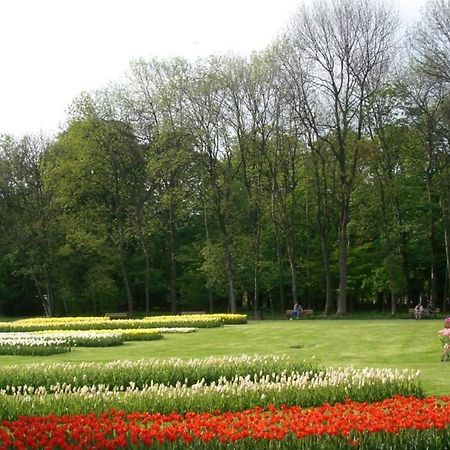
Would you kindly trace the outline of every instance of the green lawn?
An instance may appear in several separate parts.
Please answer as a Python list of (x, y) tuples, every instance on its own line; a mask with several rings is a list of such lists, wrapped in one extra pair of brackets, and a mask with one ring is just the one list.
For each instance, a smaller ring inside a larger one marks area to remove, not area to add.
[(174, 356), (182, 358), (248, 354), (288, 354), (295, 358), (304, 359), (314, 358), (324, 366), (385, 367), (418, 370), (422, 373), (422, 383), (427, 394), (450, 395), (450, 362), (444, 363), (440, 362), (441, 346), (437, 333), (443, 326), (442, 320), (301, 320), (297, 321), (281, 320), (265, 320), (260, 322), (250, 321), (248, 325), (237, 325), (216, 329), (200, 329), (197, 333), (165, 335), (161, 341), (141, 342), (130, 342), (121, 347), (101, 348), (76, 348), (72, 353), (41, 357), (0, 356), (0, 365), (16, 363), (70, 361), (106, 361), (120, 359), (136, 359), (154, 357), (162, 358)]

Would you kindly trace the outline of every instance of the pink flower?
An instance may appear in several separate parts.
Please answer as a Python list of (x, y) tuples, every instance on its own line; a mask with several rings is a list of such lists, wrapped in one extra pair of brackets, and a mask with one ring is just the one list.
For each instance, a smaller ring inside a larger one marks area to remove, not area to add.
[(444, 329), (443, 329), (438, 332), (441, 335), (439, 336), (445, 337), (449, 337), (450, 339), (450, 328), (446, 328)]

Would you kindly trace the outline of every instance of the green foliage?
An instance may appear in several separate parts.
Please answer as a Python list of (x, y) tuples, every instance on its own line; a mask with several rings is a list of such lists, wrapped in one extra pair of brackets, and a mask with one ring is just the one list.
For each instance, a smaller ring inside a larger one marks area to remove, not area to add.
[[(65, 129), (51, 141), (33, 137), (0, 137), (0, 306), (4, 313), (18, 315), (44, 313), (53, 315), (98, 314), (117, 310), (142, 311), (219, 310), (235, 309), (231, 302), (246, 296), (279, 311), (292, 301), (294, 283), (301, 303), (324, 311), (326, 298), (335, 304), (339, 278), (344, 262), (340, 262), (339, 229), (345, 221), (348, 252), (347, 304), (352, 311), (372, 305), (381, 310), (388, 295), (406, 308), (421, 296), (448, 305), (447, 239), (450, 232), (449, 137), (449, 92), (441, 71), (432, 75), (425, 70), (437, 55), (427, 48), (436, 10), (430, 7), (430, 14), (420, 27), (413, 69), (395, 77), (383, 69), (384, 77), (374, 77), (376, 90), (370, 85), (359, 108), (353, 109), (361, 94), (351, 90), (369, 76), (356, 77), (364, 60), (352, 53), (348, 60), (348, 76), (355, 81), (336, 93), (340, 107), (332, 110), (332, 88), (323, 90), (325, 79), (317, 83), (314, 60), (304, 61), (294, 32), (268, 50), (248, 57), (215, 57), (192, 64), (180, 58), (140, 60), (132, 64), (129, 82), (122, 86), (81, 95), (73, 104)], [(329, 47), (331, 67), (340, 67), (339, 56)], [(359, 33), (352, 51), (364, 47), (364, 33)], [(387, 20), (387, 29), (393, 31), (387, 15), (374, 15), (369, 20)], [(381, 52), (373, 61), (386, 62), (391, 58)], [(314, 44), (310, 57), (322, 58)], [(342, 121), (332, 124), (337, 110)], [(307, 32), (302, 45), (315, 34)], [(324, 272), (329, 272), (329, 285), (325, 284)], [(298, 22), (296, 31), (301, 33), (303, 22)], [(377, 38), (389, 39), (389, 33)]]

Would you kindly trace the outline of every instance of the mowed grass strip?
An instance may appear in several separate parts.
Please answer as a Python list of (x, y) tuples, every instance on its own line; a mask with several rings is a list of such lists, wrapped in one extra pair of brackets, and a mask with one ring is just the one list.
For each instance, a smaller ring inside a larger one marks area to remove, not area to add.
[(0, 365), (64, 361), (82, 362), (87, 361), (111, 361), (121, 359), (135, 360), (136, 359), (177, 357), (186, 358), (229, 355), (254, 354), (286, 354), (302, 360), (314, 358), (325, 367), (338, 367), (353, 366), (357, 368), (369, 367), (420, 370), (422, 374), (422, 384), (427, 395), (450, 395), (450, 363), (440, 362), (442, 347), (437, 332), (444, 327), (442, 320), (331, 320), (301, 320), (297, 321), (281, 320), (265, 321), (251, 321), (246, 325), (231, 325), (220, 328), (202, 329), (195, 333), (166, 335), (162, 340), (147, 342), (126, 342), (122, 347), (97, 349), (79, 348), (70, 353), (41, 357), (13, 356), (0, 356)]

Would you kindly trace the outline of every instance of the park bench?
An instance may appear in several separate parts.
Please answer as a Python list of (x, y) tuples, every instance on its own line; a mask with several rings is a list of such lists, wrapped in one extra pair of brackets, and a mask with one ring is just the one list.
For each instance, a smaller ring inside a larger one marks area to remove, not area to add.
[[(312, 309), (303, 309), (301, 316), (311, 316), (314, 314), (314, 310)], [(287, 317), (291, 317), (294, 310), (292, 309), (287, 309), (285, 312), (285, 313)]]
[(109, 317), (111, 319), (124, 319), (128, 318), (128, 313), (124, 312), (114, 312), (112, 313), (105, 313), (105, 317)]
[(181, 311), (180, 314), (183, 315), (200, 315), (207, 314), (206, 311)]
[[(440, 308), (434, 308), (434, 310), (430, 315), (425, 307), (422, 313), (422, 318), (428, 318), (432, 316), (435, 318), (438, 313), (440, 313)], [(408, 314), (415, 318), (415, 308), (409, 308), (408, 310)]]

